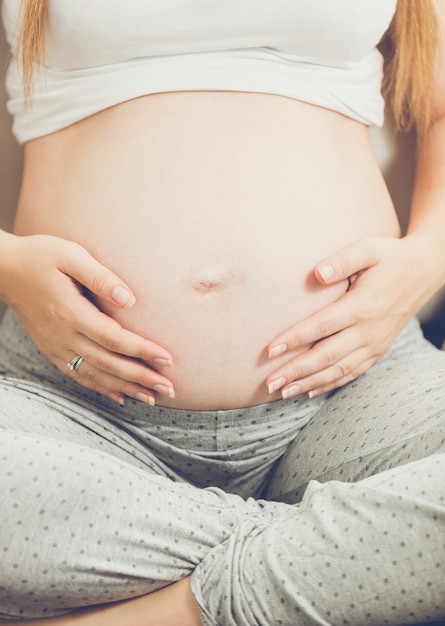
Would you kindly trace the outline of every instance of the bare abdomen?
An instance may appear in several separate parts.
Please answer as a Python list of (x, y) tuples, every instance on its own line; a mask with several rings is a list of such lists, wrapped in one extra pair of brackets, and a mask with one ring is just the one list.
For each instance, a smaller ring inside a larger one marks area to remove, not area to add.
[(44, 232), (75, 240), (128, 282), (138, 298), (132, 311), (117, 311), (98, 303), (125, 326), (166, 347), (174, 356), (176, 368), (165, 373), (175, 383), (176, 399), (157, 398), (157, 403), (189, 409), (224, 409), (270, 401), (264, 380), (279, 364), (281, 360), (267, 361), (265, 347), (278, 333), (338, 297), (346, 290), (346, 284), (322, 289), (311, 275), (315, 264), (347, 243), (368, 235), (398, 235), (398, 227), (391, 201), (369, 147), (365, 130), (360, 124), (323, 109), (276, 96), (228, 93), (179, 93), (144, 97), (125, 103), (27, 146), (25, 179), (17, 221), (18, 233)]

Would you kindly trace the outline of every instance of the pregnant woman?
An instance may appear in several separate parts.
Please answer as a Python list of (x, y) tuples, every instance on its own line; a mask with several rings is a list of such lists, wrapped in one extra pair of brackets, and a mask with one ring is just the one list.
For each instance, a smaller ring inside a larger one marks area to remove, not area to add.
[[(445, 3), (422, 0), (357, 0), (129, 1), (2, 0), (2, 15), (11, 51), (7, 84), (15, 134), (25, 151), (24, 175), (13, 233), (1, 232), (0, 295), (9, 306), (1, 325), (0, 392), (0, 622), (38, 618), (41, 624), (92, 626), (379, 624), (417, 623), (445, 617), (443, 585), (445, 502), (445, 355), (425, 341), (413, 316), (445, 282), (445, 88), (443, 78)], [(417, 178), (408, 233), (401, 235), (394, 208), (369, 144), (368, 127), (383, 123), (382, 54), (377, 47), (383, 38), (390, 47), (387, 90), (401, 126), (416, 123), (419, 139)]]

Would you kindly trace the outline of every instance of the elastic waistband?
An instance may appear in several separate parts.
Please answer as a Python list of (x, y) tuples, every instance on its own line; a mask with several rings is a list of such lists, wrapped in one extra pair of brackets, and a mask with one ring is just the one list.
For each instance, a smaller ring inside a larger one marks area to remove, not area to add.
[(167, 416), (170, 423), (179, 428), (183, 424), (192, 430), (194, 422), (199, 425), (213, 421), (230, 426), (243, 422), (251, 423), (254, 428), (256, 422), (263, 423), (272, 419), (285, 418), (287, 414), (306, 414), (307, 410), (313, 411), (323, 398), (309, 400), (306, 395), (286, 400), (279, 400), (260, 405), (222, 410), (197, 411), (158, 406), (151, 407), (131, 399), (126, 399), (125, 406), (121, 407), (112, 401), (81, 386), (61, 372), (42, 354), (38, 350), (14, 312), (8, 308), (0, 324), (0, 373), (9, 378), (14, 378), (16, 386), (22, 380), (28, 388), (31, 383), (39, 388), (47, 388), (52, 397), (59, 395), (65, 399), (70, 395), (75, 403), (83, 402), (113, 414), (121, 420), (126, 420), (140, 424), (145, 423), (148, 417), (151, 424), (161, 424), (165, 426)]
[[(39, 352), (14, 312), (8, 308), (0, 325), (0, 374), (47, 388), (51, 394), (59, 395), (66, 399), (69, 394), (74, 402), (96, 407), (114, 415), (121, 420), (127, 420), (141, 425), (149, 419), (151, 425), (161, 424), (165, 426), (166, 416), (172, 425), (180, 428), (182, 424), (191, 429), (194, 423), (199, 425), (213, 421), (231, 426), (241, 423), (263, 423), (272, 419), (285, 419), (289, 415), (302, 417), (308, 412), (313, 413), (324, 401), (325, 395), (309, 400), (305, 394), (289, 400), (279, 400), (261, 405), (223, 410), (195, 411), (157, 406), (153, 407), (128, 399), (124, 408), (120, 407), (110, 400), (84, 388), (58, 370), (46, 357)], [(413, 319), (402, 331), (396, 340), (389, 354), (411, 348), (413, 343), (422, 340), (423, 336), (417, 320)]]

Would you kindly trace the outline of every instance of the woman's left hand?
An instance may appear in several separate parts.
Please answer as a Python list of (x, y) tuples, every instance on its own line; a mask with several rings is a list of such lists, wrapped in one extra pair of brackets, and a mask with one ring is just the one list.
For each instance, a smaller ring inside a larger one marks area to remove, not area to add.
[(432, 251), (428, 236), (411, 236), (400, 239), (385, 237), (374, 237), (360, 240), (325, 259), (313, 270), (317, 279), (323, 286), (349, 279), (350, 286), (347, 292), (336, 301), (296, 324), (275, 338), (266, 348), (271, 359), (296, 349), (308, 348), (282, 365), (267, 378), (266, 383), (270, 393), (281, 392), (283, 399), (307, 392), (310, 397), (338, 388), (358, 377), (387, 352), (403, 327), (433, 295), (440, 285), (430, 270)]

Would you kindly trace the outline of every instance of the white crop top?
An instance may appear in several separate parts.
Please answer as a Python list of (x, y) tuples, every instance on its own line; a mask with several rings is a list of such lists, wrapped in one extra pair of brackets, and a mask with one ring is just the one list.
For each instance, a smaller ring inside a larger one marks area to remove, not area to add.
[[(26, 106), (19, 63), (11, 61), (7, 75), (8, 109), (14, 118), (14, 133), (20, 143), (55, 131), (111, 106), (142, 95), (176, 91), (213, 90), (257, 92), (286, 96), (334, 110), (368, 125), (382, 125), (384, 105), (381, 94), (382, 60), (376, 46), (389, 25), (396, 7), (396, 0), (125, 0), (49, 0), (45, 70), (36, 74), (31, 105)], [(20, 0), (2, 0), (2, 15), (9, 43), (15, 48)]]

